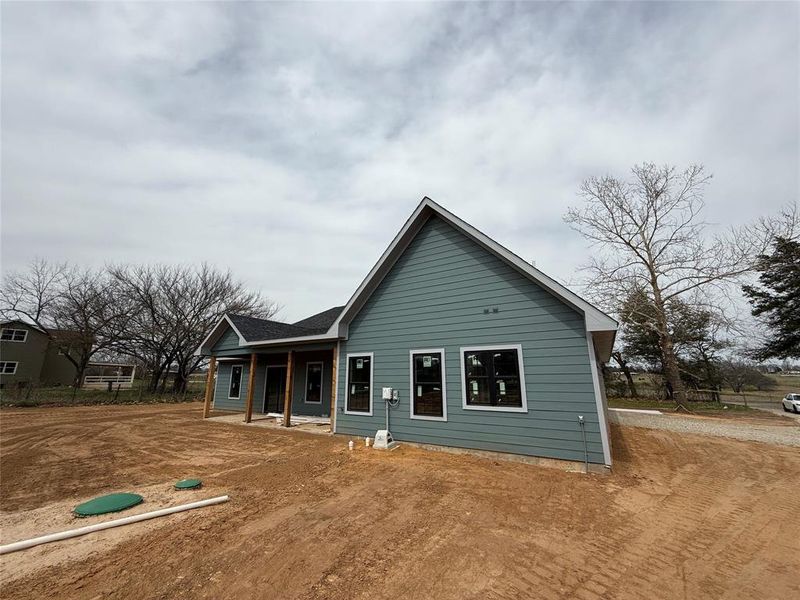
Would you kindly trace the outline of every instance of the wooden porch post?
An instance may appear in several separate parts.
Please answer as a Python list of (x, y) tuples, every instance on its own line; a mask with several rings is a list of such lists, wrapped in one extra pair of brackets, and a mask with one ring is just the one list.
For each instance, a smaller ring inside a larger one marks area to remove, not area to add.
[(211, 356), (208, 370), (205, 393), (205, 397), (203, 413), (203, 419), (208, 418), (210, 414), (211, 405), (214, 393), (214, 374), (216, 367), (216, 356)]
[(248, 386), (246, 404), (245, 422), (250, 424), (252, 417), (252, 409), (254, 392), (255, 374), (256, 370), (257, 354), (252, 352), (251, 357), (248, 381)]
[(293, 388), (294, 353), (294, 351), (288, 351), (287, 370), (287, 376), (285, 387), (284, 414), (284, 421), (283, 425), (286, 427), (291, 427), (291, 411)]
[(336, 405), (335, 401), (336, 397), (337, 375), (337, 353), (338, 345), (332, 350), (332, 366), (331, 383), (330, 418), (331, 432), (334, 432), (336, 413), (335, 415)]

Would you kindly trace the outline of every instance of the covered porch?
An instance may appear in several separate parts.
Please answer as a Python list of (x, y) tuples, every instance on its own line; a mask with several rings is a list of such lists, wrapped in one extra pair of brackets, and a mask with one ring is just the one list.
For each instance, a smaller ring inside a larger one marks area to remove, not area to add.
[(240, 412), (242, 422), (277, 422), (286, 427), (303, 424), (333, 424), (336, 381), (336, 365), (337, 355), (335, 343), (321, 344), (316, 343), (286, 347), (253, 348), (250, 352), (220, 352), (211, 355), (206, 382), (204, 409), (204, 418), (208, 418), (212, 411)]

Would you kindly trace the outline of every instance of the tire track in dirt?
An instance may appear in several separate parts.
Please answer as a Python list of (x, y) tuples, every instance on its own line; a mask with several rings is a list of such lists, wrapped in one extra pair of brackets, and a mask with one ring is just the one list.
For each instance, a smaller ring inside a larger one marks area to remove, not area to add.
[(525, 465), (402, 447), (392, 453), (345, 449), (346, 439), (201, 421), (197, 404), (174, 407), (142, 407), (33, 410), (3, 420), (0, 498), (9, 510), (47, 506), (69, 494), (85, 498), (125, 480), (132, 485), (152, 485), (189, 472), (201, 475), (212, 489), (231, 494), (230, 503), (143, 530), (130, 528), (117, 540), (117, 554), (98, 553), (89, 559), (48, 565), (46, 552), (0, 558), (33, 562), (35, 569), (10, 580), (0, 573), (4, 597), (129, 598), (236, 598), (373, 599), (379, 589), (405, 598), (643, 598), (780, 598), (798, 595), (798, 522), (778, 516), (777, 508), (796, 504), (800, 462), (796, 452), (752, 443), (640, 429), (612, 428), (616, 468), (611, 476), (590, 476)]

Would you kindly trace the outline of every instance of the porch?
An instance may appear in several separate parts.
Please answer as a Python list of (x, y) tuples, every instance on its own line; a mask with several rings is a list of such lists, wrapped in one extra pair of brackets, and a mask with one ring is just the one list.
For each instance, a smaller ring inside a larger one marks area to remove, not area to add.
[(289, 348), (259, 348), (248, 353), (238, 352), (217, 353), (211, 356), (206, 382), (204, 409), (204, 418), (209, 418), (212, 410), (239, 413), (213, 418), (271, 425), (278, 423), (284, 427), (311, 423), (316, 427), (321, 423), (332, 425), (330, 416), (334, 414), (336, 378), (336, 348), (334, 344), (314, 344)]
[[(207, 417), (210, 421), (247, 426), (267, 428), (284, 428), (283, 413), (275, 413), (261, 414), (255, 413), (249, 423), (245, 423), (240, 414), (234, 413)], [(331, 434), (332, 428), (330, 417), (312, 417), (297, 415), (295, 414), (291, 416), (291, 425), (292, 429), (318, 434)]]

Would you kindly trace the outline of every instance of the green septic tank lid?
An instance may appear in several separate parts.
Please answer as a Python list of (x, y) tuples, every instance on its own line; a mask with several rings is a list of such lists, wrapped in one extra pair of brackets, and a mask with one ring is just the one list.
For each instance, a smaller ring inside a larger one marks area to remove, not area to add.
[(202, 483), (201, 479), (184, 479), (179, 481), (174, 485), (175, 489), (181, 490), (186, 489), (193, 489), (201, 487)]
[(81, 517), (92, 516), (121, 511), (143, 502), (143, 497), (137, 494), (129, 493), (115, 493), (96, 498), (76, 506), (74, 510), (75, 514)]

